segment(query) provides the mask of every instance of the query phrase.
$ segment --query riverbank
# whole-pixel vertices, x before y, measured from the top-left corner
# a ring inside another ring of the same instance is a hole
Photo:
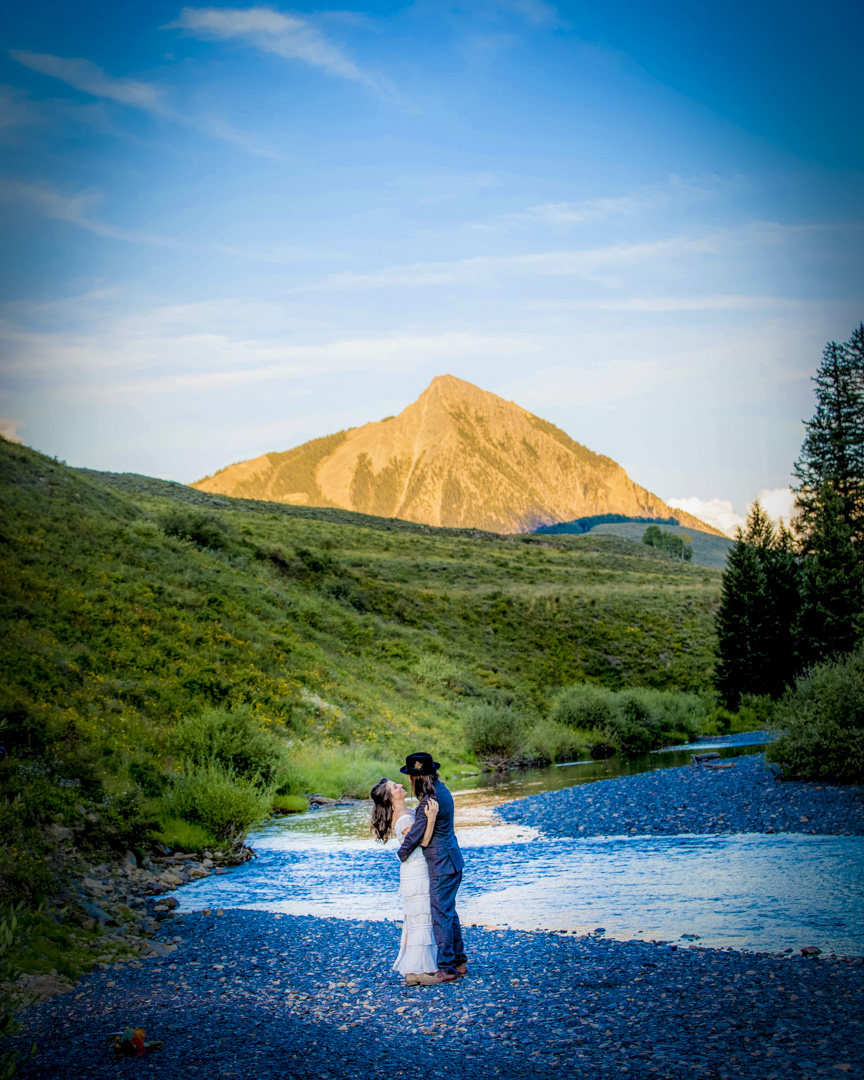
[[[182,937],[174,954],[143,966],[96,972],[82,979],[74,996],[53,999],[27,1009],[22,1045],[39,1042],[39,1056],[21,1069],[22,1080],[98,1080],[140,1073],[169,1077],[234,1077],[243,1080],[346,1080],[427,1075],[471,1078],[561,1076],[576,1068],[586,1077],[771,1077],[864,1076],[864,961],[760,955],[542,933],[466,928],[471,977],[458,983],[427,990],[407,989],[389,969],[398,946],[399,926],[227,910],[224,916],[193,914],[171,920],[171,936]],[[103,1046],[106,1033],[137,1024],[164,1046],[142,1062],[119,1059]]]
[[[535,828],[547,836],[574,837],[629,835],[659,835],[737,833],[803,833],[823,835],[864,835],[864,787],[778,780],[761,754],[735,758],[729,768],[683,766],[587,784],[531,796],[503,806],[497,811],[505,821]]]

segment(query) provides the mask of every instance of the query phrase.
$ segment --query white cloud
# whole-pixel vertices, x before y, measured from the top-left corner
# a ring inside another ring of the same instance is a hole
[[[212,113],[197,117],[184,116],[168,106],[164,99],[165,90],[155,84],[125,77],[112,76],[90,60],[79,58],[65,58],[19,50],[10,50],[11,57],[30,69],[63,82],[100,100],[109,100],[150,113],[193,128],[205,135],[231,144],[253,155],[281,161],[283,155],[260,144],[256,138],[238,130],[225,119]],[[112,127],[106,117],[79,112],[75,119],[88,120],[105,131]],[[2,101],[0,101],[0,126],[2,126]]]
[[[381,86],[380,81],[361,70],[354,61],[308,20],[295,15],[288,15],[269,7],[258,6],[244,9],[230,8],[183,8],[177,20],[167,25],[164,29],[181,29],[199,37],[224,40],[241,39],[262,51],[273,53],[287,59],[300,60],[329,74],[373,86]]]
[[[734,535],[736,529],[743,526],[746,519],[735,511],[732,501],[717,498],[708,500],[697,497],[686,498],[673,498],[665,500],[670,507],[679,509],[696,517],[700,520],[714,526],[730,536]]]
[[[93,97],[110,99],[123,104],[161,115],[167,115],[169,111],[163,101],[163,90],[154,84],[131,78],[120,78],[110,75],[92,61],[82,58],[64,58],[51,55],[34,53],[26,50],[10,50],[9,55],[23,65],[37,72],[57,79]]]
[[[23,440],[18,433],[19,429],[23,426],[23,422],[14,420],[7,418],[0,418],[0,435],[8,441],[21,444]]]
[[[763,489],[757,492],[756,499],[768,515],[775,521],[783,520],[787,525],[795,514],[795,497],[790,488],[778,488],[776,489]]]
[[[215,322],[210,304],[159,308],[141,316],[115,319],[102,333],[30,332],[0,323],[0,336],[7,344],[6,376],[24,382],[49,383],[64,399],[76,394],[89,400],[173,392],[221,390],[248,385],[299,380],[327,373],[354,371],[401,372],[429,364],[444,365],[457,358],[521,356],[538,350],[531,340],[496,334],[443,333],[438,335],[343,339],[317,344],[287,344],[275,325],[267,338],[250,339],[234,332],[201,332],[196,328]],[[245,328],[256,309],[240,303],[230,315],[230,302],[221,304],[223,321]],[[257,311],[259,319],[269,315],[259,304]]]
[[[592,280],[604,280],[609,273],[619,269],[661,258],[669,260],[692,254],[713,254],[727,245],[723,235],[679,236],[657,241],[607,246],[599,248],[501,256],[478,256],[446,262],[425,262],[389,267],[366,274],[350,272],[334,275],[311,289],[354,290],[394,286],[407,287],[444,285],[449,286],[485,284],[503,275],[524,274],[543,276],[574,276]]]
[[[761,489],[757,494],[755,500],[748,505],[746,513],[742,515],[735,511],[732,501],[717,498],[708,500],[697,497],[671,498],[666,500],[669,506],[690,513],[701,520],[718,528],[730,536],[734,536],[737,529],[745,526],[747,516],[757,500],[767,514],[776,522],[782,520],[788,524],[794,514],[794,495],[788,487],[776,489]]]

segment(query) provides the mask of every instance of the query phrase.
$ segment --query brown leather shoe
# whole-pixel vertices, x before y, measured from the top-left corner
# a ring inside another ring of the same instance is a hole
[[[463,978],[467,976],[468,971],[466,962],[457,966],[456,970],[456,974],[458,978]]]
[[[435,986],[450,982],[454,982],[458,979],[456,974],[440,970],[432,974],[423,974],[418,977],[419,984],[425,986]]]

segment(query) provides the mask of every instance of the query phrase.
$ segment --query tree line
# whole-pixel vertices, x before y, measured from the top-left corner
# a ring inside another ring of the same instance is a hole
[[[743,530],[739,530],[727,561],[716,623],[718,638],[715,686],[727,707],[737,709],[743,694],[779,696],[813,665],[849,654],[864,637],[864,322],[845,343],[828,342],[815,378],[816,408],[813,418],[805,423],[806,431],[801,453],[794,467],[796,512],[790,527],[774,524],[758,503],[754,504]]]

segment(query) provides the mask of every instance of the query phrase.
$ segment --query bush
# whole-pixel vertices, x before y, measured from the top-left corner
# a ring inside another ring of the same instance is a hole
[[[164,817],[161,830],[157,834],[157,838],[164,844],[170,847],[189,852],[201,852],[212,847],[218,843],[216,836],[203,826],[190,822],[178,817]]]
[[[304,812],[309,809],[309,803],[305,797],[296,795],[276,795],[272,800],[272,809],[273,813],[288,814]]]
[[[554,702],[550,714],[551,721],[602,733],[601,737],[595,740],[591,750],[592,756],[605,757],[617,750],[625,757],[635,757],[667,742],[692,740],[700,731],[712,711],[712,702],[695,694],[638,687],[616,692],[588,684],[573,684],[560,692]]]
[[[264,786],[276,783],[287,767],[288,749],[285,739],[263,727],[253,715],[248,705],[238,705],[233,708],[211,707],[184,718],[177,724],[170,736],[170,746],[178,757],[188,766],[201,767],[213,764],[223,767],[245,777],[256,777]]]
[[[214,550],[224,550],[228,545],[228,530],[222,521],[202,511],[191,510],[178,507],[171,510],[163,520],[163,530],[166,535],[189,541],[199,547]]]
[[[585,731],[571,728],[566,725],[551,719],[541,719],[528,731],[525,749],[525,756],[530,762],[539,763],[572,761],[585,755],[592,742],[592,733]]]
[[[446,657],[440,654],[427,652],[421,655],[413,667],[414,673],[419,681],[431,687],[449,689],[453,689],[461,683],[461,673],[454,663]]]
[[[475,704],[466,710],[463,720],[463,728],[470,749],[483,764],[495,769],[504,769],[524,748],[525,734],[522,720],[511,706],[488,704]]]
[[[563,689],[554,701],[549,718],[572,727],[593,730],[602,728],[612,723],[612,693],[605,688],[583,683],[577,683]]]
[[[843,659],[821,664],[810,669],[779,702],[772,726],[781,732],[780,737],[767,748],[767,758],[781,764],[785,776],[795,779],[853,783],[864,781],[864,645],[860,645],[853,653]]]
[[[236,841],[245,835],[250,827],[269,813],[271,801],[271,792],[261,789],[256,780],[240,776],[232,769],[213,763],[203,766],[176,780],[172,791],[165,801],[166,808],[172,815],[201,826],[218,839]]]

